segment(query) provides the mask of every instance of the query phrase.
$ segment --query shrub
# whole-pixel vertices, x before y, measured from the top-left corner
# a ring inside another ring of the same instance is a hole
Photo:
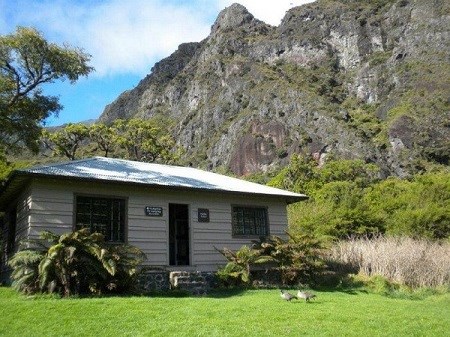
[[[234,286],[244,284],[249,284],[251,281],[251,267],[256,264],[266,263],[272,260],[271,256],[262,255],[260,251],[252,249],[245,245],[235,252],[227,248],[220,250],[216,248],[229,262],[222,268],[219,268],[217,275],[222,282],[226,285],[232,285]]]
[[[412,287],[436,287],[450,285],[450,244],[446,242],[440,243],[423,239],[419,240],[406,237],[388,237],[380,236],[372,239],[366,238],[357,238],[338,241],[331,249],[330,260],[346,264],[355,269],[362,275],[370,276],[381,276],[392,282],[403,284]]]
[[[16,253],[8,263],[13,269],[12,275],[13,285],[18,291],[26,293],[46,292],[51,293],[57,292],[66,297],[79,294],[100,294],[106,292],[122,292],[129,289],[134,283],[138,266],[146,256],[138,248],[127,245],[112,245],[105,242],[102,234],[96,233],[90,233],[88,229],[82,229],[77,231],[58,236],[50,232],[42,232],[39,240],[28,240],[21,243],[25,248]]]
[[[308,235],[299,235],[293,236],[288,234],[289,238],[288,241],[277,236],[273,236],[269,238],[261,238],[259,241],[255,241],[252,248],[243,245],[238,251],[234,252],[226,248],[219,250],[229,261],[226,266],[218,270],[217,274],[220,280],[226,284],[232,286],[246,284],[251,284],[252,268],[257,264],[265,264],[266,268],[276,272],[283,285],[294,285],[300,282],[305,283],[313,282],[316,275],[324,266],[321,256],[323,249],[322,242]]]
[[[259,254],[272,257],[277,266],[276,268],[279,272],[281,281],[284,285],[294,285],[300,283],[308,283],[313,282],[316,275],[323,269],[324,265],[321,256],[323,252],[323,245],[321,241],[311,236],[303,234],[292,235],[288,234],[289,239],[285,240],[277,236],[262,239],[254,245],[254,249],[260,252]]]
[[[354,235],[376,235],[380,234],[403,235],[420,238],[445,239],[450,236],[450,172],[443,168],[434,172],[419,174],[408,180],[391,177],[382,181],[378,181],[378,172],[374,165],[358,160],[330,160],[320,167],[309,157],[293,155],[288,166],[270,181],[269,185],[307,194],[310,198],[306,201],[290,205],[288,209],[290,232],[305,232],[320,236],[343,238]]]

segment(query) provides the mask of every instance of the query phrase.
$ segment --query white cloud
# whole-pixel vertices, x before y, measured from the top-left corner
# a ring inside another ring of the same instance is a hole
[[[96,69],[96,73],[90,76],[105,76],[117,73],[132,73],[141,75],[148,74],[151,64],[175,51],[178,45],[183,42],[200,41],[209,34],[211,23],[206,11],[196,8],[189,7],[185,4],[177,5],[172,2],[155,0],[151,1],[141,0],[125,1],[119,0],[78,2],[66,0],[57,1],[19,1],[25,10],[15,12],[14,25],[29,25],[37,27],[50,40],[60,42],[67,42],[71,45],[81,47],[92,56],[92,64]]]
[[[41,30],[48,39],[59,43],[66,42],[73,46],[80,47],[92,55],[92,64],[97,70],[92,76],[101,77],[129,73],[142,76],[148,73],[152,64],[175,51],[178,45],[184,42],[200,41],[208,36],[211,26],[220,10],[237,1],[246,7],[255,17],[273,25],[278,25],[287,10],[293,6],[312,1],[310,0],[220,0],[215,1],[203,0],[106,0],[18,0],[14,1],[0,0],[0,8],[7,7],[0,15],[0,33],[5,32],[5,27],[9,26],[8,32],[13,32],[15,25],[33,26]]]
[[[287,10],[293,7],[298,6],[315,1],[316,0],[219,0],[223,8],[228,6],[236,2],[241,4],[246,7],[248,11],[252,14],[258,19],[275,26],[279,25]]]

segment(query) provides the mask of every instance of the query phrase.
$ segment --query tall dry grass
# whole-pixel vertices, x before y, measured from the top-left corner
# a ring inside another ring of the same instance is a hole
[[[425,240],[418,240],[406,237],[385,237],[381,236],[376,238],[361,238],[338,241],[331,249],[330,261],[335,261],[349,266],[359,271],[360,274],[371,276],[380,275],[393,282],[404,284],[413,287],[436,287],[450,284],[450,243],[447,242],[441,243]]]

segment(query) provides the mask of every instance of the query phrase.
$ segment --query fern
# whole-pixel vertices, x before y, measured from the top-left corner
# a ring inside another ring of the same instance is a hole
[[[103,235],[96,233],[90,233],[88,229],[82,229],[78,231],[58,236],[50,232],[43,232],[40,236],[41,240],[32,240],[24,241],[21,246],[26,248],[16,253],[9,263],[13,270],[12,276],[16,289],[24,293],[49,292],[58,292],[65,297],[75,294],[94,293],[99,294],[110,291],[124,291],[134,283],[138,265],[145,259],[145,254],[137,248],[129,245],[110,245],[104,241]]]

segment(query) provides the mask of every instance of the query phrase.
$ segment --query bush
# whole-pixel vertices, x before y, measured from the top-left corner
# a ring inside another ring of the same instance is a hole
[[[271,256],[263,255],[259,250],[252,249],[245,245],[235,252],[227,248],[220,250],[216,248],[228,261],[226,265],[218,270],[217,275],[220,281],[227,286],[236,286],[244,284],[250,284],[251,280],[251,268],[256,264],[260,264],[268,262],[272,260]]]
[[[418,238],[445,239],[450,237],[450,174],[447,169],[418,175],[409,180],[392,177],[378,182],[378,170],[371,164],[367,164],[359,160],[346,160],[328,161],[321,168],[311,158],[294,155],[289,165],[270,181],[270,185],[304,193],[311,197],[306,201],[290,205],[288,209],[290,233],[305,232],[317,236],[325,236],[337,238],[344,238],[354,235],[364,235],[371,236],[380,234],[403,235]]]
[[[323,246],[322,242],[309,235],[302,234],[292,235],[288,234],[289,239],[285,240],[279,237],[275,236],[266,239],[262,239],[254,245],[254,249],[267,256],[271,256],[276,265],[283,285],[295,285],[299,283],[309,283],[314,282],[317,274],[323,269],[324,265],[323,261],[321,257],[323,253]]]
[[[9,262],[13,270],[12,275],[13,285],[18,291],[31,294],[41,292],[58,293],[65,297],[73,295],[86,294],[101,294],[106,292],[115,293],[123,292],[130,289],[134,284],[137,272],[137,267],[146,256],[138,248],[127,245],[112,245],[105,242],[102,234],[96,233],[90,233],[88,229],[82,229],[77,231],[58,236],[50,232],[42,232],[40,236],[41,240],[27,240],[22,243],[23,249],[16,253]]]
[[[323,269],[324,265],[321,255],[323,251],[322,243],[318,240],[306,235],[299,235],[293,236],[289,234],[289,239],[285,240],[277,236],[273,236],[269,238],[262,238],[258,241],[255,241],[252,248],[245,246],[241,247],[238,251],[234,252],[226,248],[219,250],[229,261],[226,266],[218,270],[217,275],[224,284],[230,286],[234,286],[251,283],[253,267],[257,264],[265,264],[265,267],[278,274],[273,278],[281,280],[282,285],[294,285],[300,283],[308,283],[313,282],[316,275]]]

